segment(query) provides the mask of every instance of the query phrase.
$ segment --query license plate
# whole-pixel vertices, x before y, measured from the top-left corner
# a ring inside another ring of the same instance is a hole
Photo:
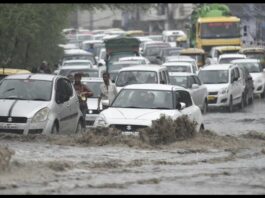
[[[17,128],[16,124],[2,123],[4,124],[0,124],[0,128],[3,129],[17,129]]]
[[[213,100],[217,98],[214,96],[208,96],[208,100]]]
[[[122,131],[122,135],[130,135],[139,136],[139,132],[135,131]]]

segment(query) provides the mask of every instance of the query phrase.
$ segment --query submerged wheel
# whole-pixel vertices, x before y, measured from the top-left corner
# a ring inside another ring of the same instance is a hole
[[[244,104],[245,100],[244,99],[244,95],[241,96],[241,101],[239,105],[240,109],[243,109],[244,108]]]
[[[202,108],[202,114],[206,114],[208,110],[208,105],[207,100],[205,100]]]
[[[55,121],[52,127],[51,134],[58,134],[59,132],[59,128],[57,123]]]
[[[84,128],[81,120],[79,120],[77,124],[76,130],[75,133],[81,133],[82,132]]]
[[[233,101],[232,96],[230,96],[228,108],[228,112],[231,112],[229,113],[233,112]]]

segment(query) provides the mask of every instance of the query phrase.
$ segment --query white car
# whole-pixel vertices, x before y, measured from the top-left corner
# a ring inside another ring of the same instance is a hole
[[[244,106],[244,91],[245,87],[243,79],[243,75],[242,71],[238,66],[231,64],[217,64],[215,65],[211,65],[203,67],[199,72],[198,75],[201,81],[207,86],[208,94],[208,107],[226,107],[229,112],[233,112],[234,105],[239,105],[242,109]]]
[[[64,50],[64,54],[63,57],[62,62],[69,60],[87,60],[91,61],[93,65],[97,65],[96,59],[95,58],[93,54],[84,50],[80,49],[70,49],[68,50]]]
[[[200,108],[194,104],[189,92],[189,91],[182,87],[171,85],[137,84],[139,85],[129,85],[123,88],[116,97],[109,108],[102,111],[99,115],[94,124],[94,127],[113,127],[121,130],[125,135],[126,133],[133,134],[138,134],[140,128],[151,127],[153,121],[159,119],[162,114],[175,119],[183,115],[187,115],[191,121],[197,122],[196,130],[198,131],[204,128],[203,119]]]
[[[12,75],[8,76],[0,82],[0,132],[4,132],[20,134],[35,134],[72,133],[79,132],[82,130],[83,116],[80,110],[78,98],[73,86],[67,78],[60,76],[48,74],[21,74],[17,75]]]
[[[207,101],[208,93],[206,85],[202,84],[202,83],[196,74],[183,72],[169,72],[170,81],[172,85],[175,85],[183,87],[189,90],[194,101],[195,105],[199,106],[203,114],[207,113],[208,103]]]
[[[81,82],[85,85],[93,92],[93,96],[87,98],[88,113],[86,115],[86,119],[85,117],[86,123],[86,127],[90,127],[93,126],[95,120],[103,108],[101,100],[99,104],[100,90],[100,84],[104,83],[103,82],[103,78],[89,77],[82,77]]]
[[[195,65],[190,62],[167,62],[162,65],[165,66],[166,66],[169,72],[185,72],[192,73],[196,74],[198,72],[198,68],[195,66],[197,65]]]
[[[232,60],[241,59],[246,59],[246,55],[240,54],[223,54],[219,56],[218,61],[219,64],[227,64],[231,63]]]
[[[263,99],[265,96],[265,69],[262,70],[262,66],[260,64],[260,60],[256,59],[242,59],[238,60],[235,60],[231,62],[241,67],[245,67],[249,72],[253,80],[254,88],[254,94],[256,95],[260,95]]]
[[[165,66],[155,65],[150,64],[148,65],[144,65],[132,66],[124,68],[122,68],[119,72],[115,82],[116,87],[118,92],[122,89],[121,88],[127,85],[132,84],[145,84],[147,83],[152,84],[150,83],[157,84],[170,84],[170,81],[167,68]]]

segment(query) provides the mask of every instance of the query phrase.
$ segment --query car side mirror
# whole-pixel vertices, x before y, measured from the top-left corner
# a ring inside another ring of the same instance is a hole
[[[178,102],[176,106],[176,109],[181,110],[183,110],[186,106],[186,104],[182,102]]]
[[[199,85],[197,84],[192,84],[192,87],[190,88],[195,89],[199,88]]]
[[[103,106],[109,106],[109,100],[103,100],[101,101]]]
[[[264,74],[265,72],[265,67],[263,70]]]

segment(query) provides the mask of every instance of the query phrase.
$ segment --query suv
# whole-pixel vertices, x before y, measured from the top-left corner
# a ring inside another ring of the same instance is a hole
[[[0,115],[0,132],[4,132],[20,134],[39,134],[62,133],[73,133],[82,131],[84,118],[80,110],[78,98],[73,86],[67,78],[58,75],[42,74],[21,74],[17,75],[9,75],[0,82],[0,104],[1,108]]]
[[[241,69],[237,65],[229,64],[217,64],[215,65],[210,65],[203,68],[199,71],[198,75],[201,81],[207,86],[208,94],[208,107],[226,107],[229,112],[233,112],[234,105],[239,105],[242,109],[244,106],[244,88],[245,90],[244,82],[243,73]]]
[[[155,65],[149,64],[151,65],[142,65],[134,66],[123,68],[120,70],[118,76],[117,76],[115,84],[117,88],[117,91],[120,91],[121,88],[127,85],[132,84],[147,84],[145,83],[154,84],[170,84],[170,81],[167,68],[165,66]]]

